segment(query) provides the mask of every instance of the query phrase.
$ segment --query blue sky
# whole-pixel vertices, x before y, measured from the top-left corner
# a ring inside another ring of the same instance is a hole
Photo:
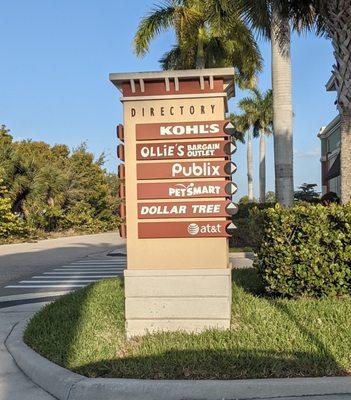
[[[174,41],[171,31],[162,35],[152,43],[150,52],[144,59],[137,59],[132,50],[132,39],[140,18],[155,4],[153,0],[134,0],[129,2],[118,0],[11,0],[0,2],[1,27],[0,44],[1,57],[0,66],[0,124],[4,123],[10,128],[15,139],[31,138],[52,143],[65,143],[72,147],[86,141],[90,150],[97,154],[103,151],[107,154],[107,170],[116,171],[117,159],[115,155],[115,125],[121,122],[121,105],[118,99],[119,94],[108,80],[108,73],[113,72],[159,70],[158,60]],[[301,37],[294,36],[292,46],[295,125],[294,129],[295,167],[295,187],[304,182],[320,184],[319,141],[316,136],[320,127],[327,124],[336,114],[334,93],[326,93],[324,85],[329,78],[334,60],[330,41],[309,34]],[[239,186],[238,197],[247,193],[245,145],[240,145],[234,158],[239,168],[233,179]],[[260,77],[259,85],[263,90],[271,86],[270,64],[270,44],[260,40],[260,45],[264,59],[264,70]],[[272,139],[268,139],[267,168],[268,190],[274,190],[273,150]],[[258,192],[258,166],[256,161],[254,180],[256,196]],[[235,110],[236,101],[244,94],[238,92],[236,98],[231,103],[231,111]],[[258,159],[258,141],[255,141],[254,158]]]

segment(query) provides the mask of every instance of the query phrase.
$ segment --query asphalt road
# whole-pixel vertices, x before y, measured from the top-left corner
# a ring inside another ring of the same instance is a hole
[[[45,289],[7,288],[5,286],[15,286],[19,282],[24,280],[33,279],[33,275],[52,273],[53,270],[63,266],[78,262],[85,262],[85,260],[99,260],[99,264],[105,260],[109,263],[115,263],[116,257],[107,256],[112,252],[125,252],[125,245],[124,240],[119,237],[117,232],[92,235],[78,236],[44,240],[33,243],[29,243],[6,245],[0,246],[0,297],[12,295],[45,291]]]

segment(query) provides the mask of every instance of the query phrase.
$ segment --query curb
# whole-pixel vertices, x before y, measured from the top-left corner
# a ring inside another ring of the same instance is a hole
[[[49,361],[35,352],[26,345],[22,339],[27,320],[23,320],[16,325],[5,341],[6,347],[22,371],[36,384],[59,400],[94,400],[98,399],[111,400],[184,400],[252,399],[272,397],[282,397],[314,395],[334,395],[351,393],[351,377],[297,378],[260,379],[223,381],[217,380],[152,380],[130,379],[100,378],[88,378],[69,371]]]

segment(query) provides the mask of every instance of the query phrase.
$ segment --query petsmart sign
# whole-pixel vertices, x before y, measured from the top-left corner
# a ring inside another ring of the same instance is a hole
[[[198,198],[212,198],[223,197],[221,198],[230,197],[237,192],[237,186],[231,181],[226,180],[216,181],[192,181],[151,183],[137,183],[137,192],[138,200],[165,199],[175,199]]]

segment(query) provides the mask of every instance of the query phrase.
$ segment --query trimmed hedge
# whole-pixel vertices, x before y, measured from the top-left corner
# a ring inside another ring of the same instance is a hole
[[[241,248],[250,247],[256,252],[260,244],[261,239],[263,235],[262,228],[263,230],[263,215],[262,210],[270,208],[275,205],[271,203],[260,204],[256,203],[242,204],[238,203],[238,213],[231,218],[237,228],[230,240],[230,247],[239,247]]]
[[[333,204],[327,206],[317,205],[300,204],[288,209],[277,206],[264,211],[263,236],[259,245],[257,265],[262,276],[268,293],[292,297],[303,296],[319,297],[324,296],[335,296],[351,294],[351,204],[344,206]]]

